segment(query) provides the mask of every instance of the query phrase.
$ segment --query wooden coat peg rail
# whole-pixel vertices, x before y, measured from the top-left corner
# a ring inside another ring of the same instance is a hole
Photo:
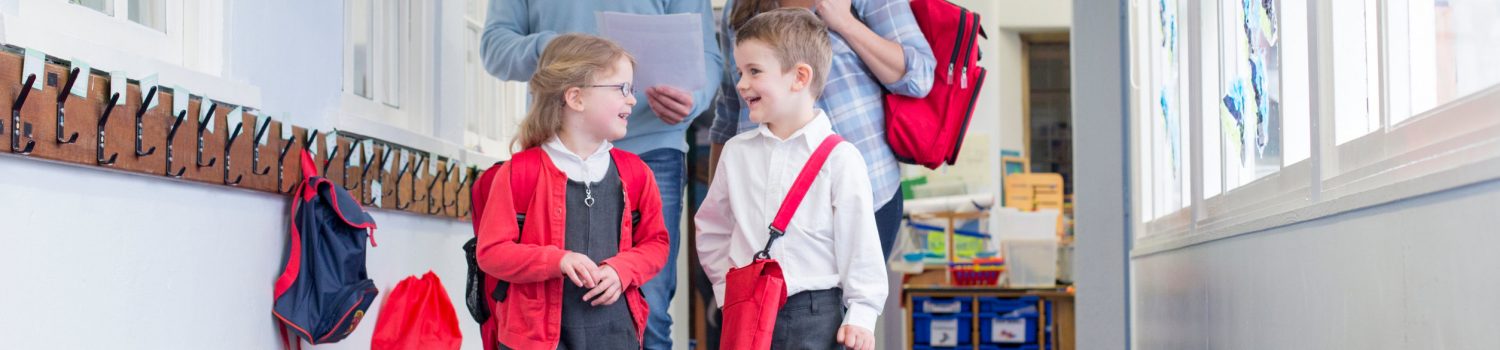
[[[160,178],[178,178],[192,182],[284,194],[301,180],[299,153],[310,149],[320,174],[346,190],[365,206],[464,220],[471,218],[468,189],[481,169],[430,153],[358,134],[312,130],[290,125],[253,109],[160,86],[142,86],[140,81],[126,81],[123,94],[111,91],[112,76],[101,71],[73,67],[71,63],[53,58],[41,59],[41,71],[22,77],[27,62],[22,48],[0,45],[0,79],[10,79],[0,83],[0,108],[12,112],[0,120],[0,153],[31,159],[42,159],[83,166],[93,166]],[[82,95],[72,93],[76,85]]]

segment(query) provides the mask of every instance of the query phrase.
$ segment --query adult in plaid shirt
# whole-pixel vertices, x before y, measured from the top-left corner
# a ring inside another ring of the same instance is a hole
[[[711,163],[717,164],[717,156],[724,143],[738,133],[754,130],[758,126],[751,122],[735,87],[739,80],[733,56],[735,28],[756,14],[780,7],[797,7],[813,9],[828,26],[833,52],[832,64],[822,96],[816,106],[829,114],[834,131],[859,149],[870,173],[877,222],[883,253],[890,255],[902,213],[902,198],[899,192],[900,174],[898,164],[886,140],[883,96],[886,92],[922,98],[931,90],[935,62],[932,51],[918,27],[907,0],[763,0],[730,0],[725,3],[721,32],[724,39],[720,41],[728,77],[723,79],[711,132],[713,146]]]

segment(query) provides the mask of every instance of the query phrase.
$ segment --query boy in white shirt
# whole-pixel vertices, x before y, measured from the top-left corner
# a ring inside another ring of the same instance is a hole
[[[726,274],[731,268],[749,265],[771,237],[768,228],[799,172],[821,142],[834,131],[825,112],[813,108],[825,81],[832,56],[826,26],[807,9],[778,9],[755,16],[737,32],[735,58],[741,79],[736,88],[750,110],[749,118],[761,127],[739,135],[726,142],[708,194],[695,217],[699,260],[712,283],[719,306],[723,307]],[[833,348],[840,345],[854,349],[874,349],[873,329],[887,297],[887,275],[876,226],[868,174],[861,154],[851,143],[841,142],[831,152],[784,233],[771,248],[769,256],[779,261],[785,277],[788,298],[777,317],[771,348]]]

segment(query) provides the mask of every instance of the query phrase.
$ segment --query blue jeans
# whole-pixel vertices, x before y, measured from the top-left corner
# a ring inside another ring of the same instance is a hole
[[[888,258],[890,255],[900,228],[900,224],[903,217],[904,196],[898,190],[894,197],[884,205],[876,210],[875,217],[878,231],[884,256]]]
[[[686,163],[684,152],[671,149],[658,149],[638,155],[653,172],[660,191],[662,206],[662,213],[669,236],[669,249],[666,264],[656,276],[643,285],[641,289],[650,309],[643,345],[644,349],[657,350],[672,349],[671,329],[672,320],[668,310],[676,288],[676,263],[681,237],[680,233],[683,189]]]

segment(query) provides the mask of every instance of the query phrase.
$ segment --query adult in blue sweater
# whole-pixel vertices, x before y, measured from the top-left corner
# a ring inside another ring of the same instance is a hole
[[[653,171],[662,197],[662,212],[671,238],[667,264],[658,275],[644,285],[642,290],[651,310],[643,345],[645,349],[671,349],[671,319],[667,311],[676,287],[676,262],[681,239],[680,228],[685,171],[685,130],[698,115],[712,106],[722,77],[723,60],[713,27],[712,9],[709,0],[491,0],[481,43],[483,62],[489,73],[503,80],[527,81],[535,71],[539,54],[552,38],[564,33],[575,32],[596,34],[596,12],[619,12],[651,15],[689,13],[701,15],[704,51],[702,57],[682,57],[683,60],[704,59],[706,86],[696,91],[686,91],[666,85],[636,88],[636,99],[648,102],[635,105],[629,118],[627,136],[614,142],[615,146],[639,155]]]

